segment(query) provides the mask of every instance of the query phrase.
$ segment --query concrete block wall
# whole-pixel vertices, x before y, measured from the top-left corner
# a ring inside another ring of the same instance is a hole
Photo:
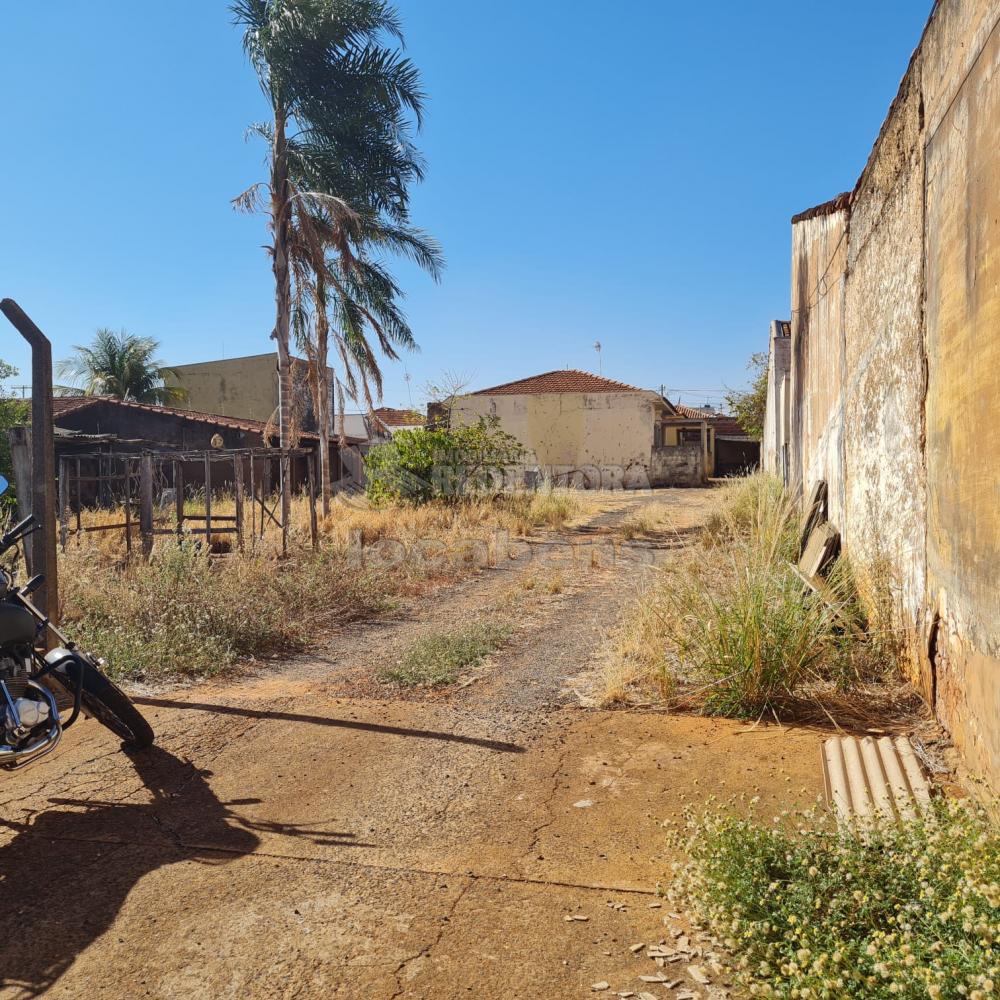
[[[818,478],[828,482],[831,519],[841,531],[845,550],[860,568],[874,570],[889,589],[906,647],[908,670],[974,769],[1000,785],[1000,360],[1000,0],[938,0],[863,173],[852,193],[793,219],[791,354],[787,393],[777,379],[780,362],[773,357],[765,467],[777,472],[779,406],[788,399],[789,481],[806,495]]]

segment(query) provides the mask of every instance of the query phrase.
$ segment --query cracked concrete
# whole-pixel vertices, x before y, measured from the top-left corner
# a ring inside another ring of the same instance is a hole
[[[818,794],[820,733],[643,712],[604,712],[579,709],[563,692],[564,680],[587,666],[628,592],[630,567],[579,568],[560,595],[531,598],[511,644],[486,664],[479,682],[457,691],[400,697],[369,682],[373,666],[418,630],[478,614],[516,580],[510,571],[490,571],[411,610],[409,625],[366,625],[361,640],[346,634],[314,659],[299,659],[267,675],[148,697],[144,706],[159,736],[154,750],[131,757],[119,751],[112,735],[90,721],[70,730],[58,752],[21,773],[0,776],[0,893],[0,997],[127,1000],[179,998],[485,998],[586,997],[597,980],[638,993],[650,960],[631,954],[630,944],[664,937],[662,911],[648,906],[671,868],[660,822],[679,818],[686,803],[753,789],[766,811]]]

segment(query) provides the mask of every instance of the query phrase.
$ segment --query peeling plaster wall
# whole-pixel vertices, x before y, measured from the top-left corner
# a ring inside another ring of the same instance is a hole
[[[790,411],[789,485],[807,493],[815,481],[823,478],[829,485],[830,519],[837,524],[843,513],[843,314],[848,225],[846,209],[801,221],[793,227],[792,266],[792,307],[790,361],[791,406]]]
[[[789,422],[791,482],[807,493],[818,478],[830,483],[830,518],[841,531],[845,550],[862,570],[879,567],[879,581],[889,588],[907,643],[909,671],[974,769],[1000,784],[1000,309],[1000,0],[939,0],[849,204],[837,203],[798,217],[793,226],[792,349]]]

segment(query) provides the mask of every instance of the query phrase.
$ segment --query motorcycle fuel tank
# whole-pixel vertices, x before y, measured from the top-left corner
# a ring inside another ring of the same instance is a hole
[[[19,645],[33,642],[36,632],[36,623],[34,617],[25,609],[15,604],[3,602],[0,605],[0,645]]]

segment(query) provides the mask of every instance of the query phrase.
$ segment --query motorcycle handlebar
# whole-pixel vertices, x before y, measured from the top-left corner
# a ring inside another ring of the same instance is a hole
[[[4,552],[10,548],[25,536],[38,529],[39,526],[34,515],[29,515],[0,538],[0,553]]]

